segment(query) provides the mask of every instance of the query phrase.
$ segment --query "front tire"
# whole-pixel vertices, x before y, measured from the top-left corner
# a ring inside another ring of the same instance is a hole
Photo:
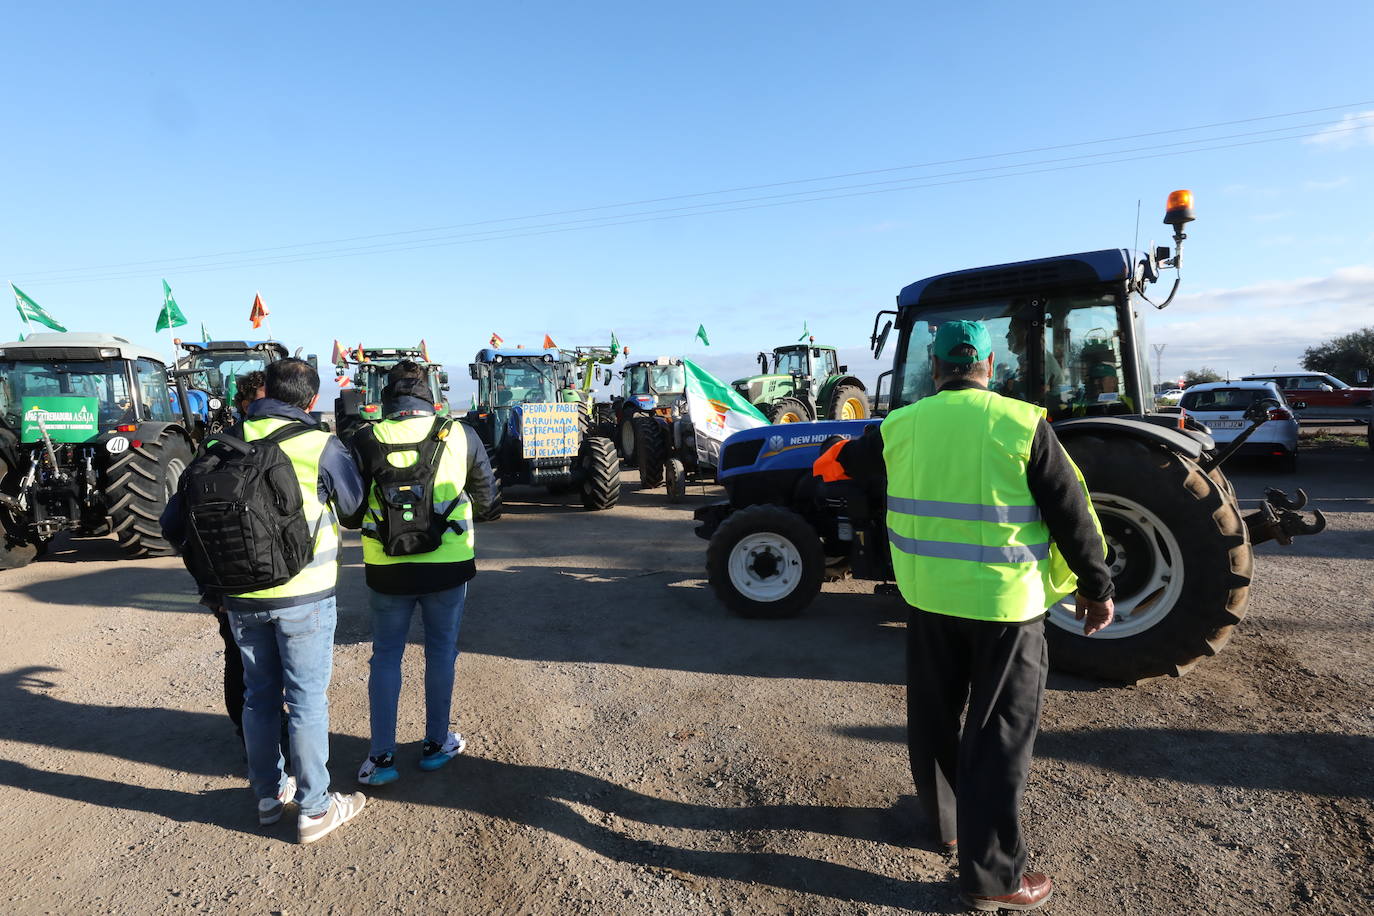
[[[783,424],[807,422],[811,419],[811,413],[805,404],[800,399],[788,397],[781,399],[774,404],[775,412],[770,421],[776,424]]]
[[[661,424],[654,417],[640,417],[636,419],[637,463],[639,469],[640,487],[644,491],[664,485],[664,467],[668,457],[666,441]]]
[[[719,526],[709,543],[707,553],[708,578],[718,598],[733,612],[743,617],[776,619],[795,616],[810,603],[819,591],[825,567],[824,547],[814,529],[801,515],[779,506],[755,505],[734,512]]]
[[[163,430],[156,439],[128,449],[108,468],[106,497],[113,531],[126,555],[132,558],[173,555],[176,551],[161,532],[160,518],[170,498],[176,491],[181,475],[193,459],[191,448],[182,435],[174,430]]]
[[[684,465],[679,459],[674,457],[669,459],[665,464],[664,468],[665,484],[669,503],[680,503],[686,496],[686,471]]]
[[[629,413],[620,423],[617,439],[617,449],[620,457],[629,466],[635,466],[637,461],[637,434],[634,413]]]
[[[1117,619],[1092,638],[1082,636],[1082,623],[1073,619],[1073,596],[1049,610],[1047,634],[1052,665],[1059,670],[1112,681],[1131,682],[1158,676],[1183,674],[1204,657],[1216,654],[1228,641],[1236,624],[1244,617],[1253,559],[1246,529],[1231,487],[1203,472],[1194,461],[1169,450],[1131,438],[1084,435],[1067,438],[1063,443],[1083,473],[1109,545],[1108,561],[1116,588]]]
[[[584,441],[581,458],[583,473],[581,488],[582,501],[585,508],[594,511],[610,509],[617,504],[620,493],[620,468],[613,444],[607,439],[600,437],[590,437]]]

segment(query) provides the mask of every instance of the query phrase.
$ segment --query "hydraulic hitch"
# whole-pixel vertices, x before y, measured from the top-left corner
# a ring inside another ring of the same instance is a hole
[[[1294,537],[1317,534],[1326,529],[1326,519],[1320,510],[1312,510],[1314,521],[1309,523],[1299,512],[1308,502],[1307,494],[1299,487],[1294,500],[1283,491],[1276,488],[1266,488],[1265,493],[1266,500],[1257,511],[1243,518],[1248,528],[1252,546],[1271,540],[1276,540],[1283,545],[1290,545]]]

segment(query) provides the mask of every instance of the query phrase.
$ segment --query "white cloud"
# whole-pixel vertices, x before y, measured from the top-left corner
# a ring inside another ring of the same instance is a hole
[[[1298,367],[1304,350],[1331,337],[1374,324],[1374,266],[1360,265],[1338,269],[1328,276],[1259,284],[1227,290],[1214,290],[1180,296],[1168,310],[1148,316],[1147,333],[1152,344],[1167,344],[1164,361],[1166,374],[1205,364],[1235,374]]]
[[[1305,139],[1304,143],[1336,149],[1346,149],[1359,145],[1374,145],[1374,110],[1368,110],[1345,115],[1341,122]]]
[[[1305,181],[1302,186],[1304,190],[1315,191],[1326,191],[1339,189],[1348,185],[1351,179],[1347,176],[1324,181],[1313,180]]]

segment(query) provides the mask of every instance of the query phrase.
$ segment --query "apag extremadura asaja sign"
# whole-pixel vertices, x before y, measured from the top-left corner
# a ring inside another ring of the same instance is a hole
[[[91,397],[40,396],[22,398],[23,420],[21,434],[23,443],[42,442],[44,428],[53,442],[74,443],[87,442],[98,434],[99,399]]]

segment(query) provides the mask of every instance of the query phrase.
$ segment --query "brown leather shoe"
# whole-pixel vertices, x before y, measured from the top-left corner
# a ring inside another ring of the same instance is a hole
[[[1037,909],[1050,899],[1053,885],[1049,877],[1040,873],[1025,873],[1021,880],[1020,888],[1015,893],[999,896],[980,896],[968,894],[961,894],[962,901],[967,905],[979,911],[995,911],[999,910],[1026,911]]]

